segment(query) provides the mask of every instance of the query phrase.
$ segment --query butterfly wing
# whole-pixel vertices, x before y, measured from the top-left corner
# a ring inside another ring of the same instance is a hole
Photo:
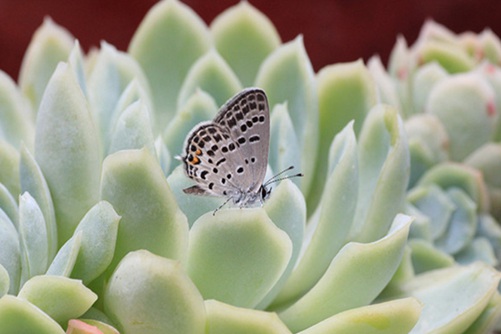
[[[198,184],[183,190],[187,193],[202,195],[229,196],[240,193],[257,192],[262,184],[266,170],[268,158],[269,136],[269,109],[265,93],[261,89],[251,88],[243,91],[227,102],[221,109],[212,122],[202,122],[189,133],[185,144],[185,153],[182,159],[185,164],[186,174]]]
[[[269,116],[269,108],[267,98],[265,92],[258,88],[247,88],[228,101],[216,116],[214,122],[226,128],[234,142],[238,147],[239,158],[232,160],[239,163],[233,166],[238,178],[237,186],[247,191],[254,192],[258,191],[263,182],[266,172],[268,162],[269,140]],[[239,173],[242,169],[243,167],[243,172]]]

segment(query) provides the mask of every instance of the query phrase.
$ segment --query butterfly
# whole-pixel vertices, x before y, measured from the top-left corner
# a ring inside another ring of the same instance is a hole
[[[234,96],[223,105],[213,120],[199,123],[187,136],[184,146],[184,155],[179,158],[184,164],[186,175],[194,180],[197,184],[183,190],[186,194],[209,195],[228,198],[220,207],[232,200],[235,205],[242,207],[250,206],[259,200],[262,204],[268,198],[271,192],[268,184],[281,180],[276,177],[293,168],[292,166],[263,183],[267,168],[270,132],[270,116],[268,100],[264,91],[259,88],[247,88]],[[297,174],[290,177],[303,175]]]

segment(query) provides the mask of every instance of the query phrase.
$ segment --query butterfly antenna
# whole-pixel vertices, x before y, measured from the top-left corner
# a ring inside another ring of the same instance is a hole
[[[214,210],[213,215],[214,217],[217,211],[218,211],[228,203],[231,198],[230,196],[228,199],[217,208]]]
[[[295,167],[293,166],[289,166],[289,167],[283,170],[277,174],[273,176],[267,181],[265,183],[263,186],[266,186],[272,183],[278,182],[285,179],[288,179],[296,177],[301,177],[305,175],[301,173],[299,173],[293,175],[289,175],[281,177],[279,176],[281,175],[288,171],[293,169]]]

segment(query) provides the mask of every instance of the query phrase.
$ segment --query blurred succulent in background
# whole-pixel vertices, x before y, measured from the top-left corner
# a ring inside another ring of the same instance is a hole
[[[152,8],[136,32],[126,53],[105,43],[85,56],[71,34],[48,19],[36,33],[24,57],[18,84],[0,71],[0,333],[223,333],[483,333],[494,327],[501,311],[501,299],[497,290],[500,274],[491,266],[497,263],[500,236],[491,203],[496,193],[495,162],[476,152],[498,149],[490,142],[497,130],[496,105],[493,89],[487,81],[472,99],[462,91],[463,103],[488,103],[471,133],[465,116],[454,120],[466,135],[483,137],[466,151],[452,146],[453,135],[440,117],[443,107],[412,125],[407,80],[385,72],[376,59],[367,67],[360,61],[328,66],[314,74],[301,37],[283,44],[271,22],[245,0],[219,15],[208,28],[190,8],[175,0],[163,0]],[[212,214],[222,200],[185,195],[182,190],[191,183],[172,158],[181,152],[185,136],[197,122],[213,118],[219,105],[248,85],[265,89],[272,110],[269,164],[270,174],[293,164],[305,174],[305,178],[280,182],[262,208],[226,208]],[[411,55],[393,56],[392,64],[412,61]],[[447,94],[437,97],[440,106],[448,103]],[[494,130],[487,136],[482,126],[485,122]]]

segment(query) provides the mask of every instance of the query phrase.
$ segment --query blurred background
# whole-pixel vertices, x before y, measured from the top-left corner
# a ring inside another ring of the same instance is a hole
[[[321,0],[304,1],[284,0],[249,0],[249,2],[269,17],[276,27],[283,41],[289,41],[299,34],[303,34],[306,49],[316,71],[328,64],[351,61],[361,58],[365,60],[378,53],[385,63],[399,33],[403,35],[410,44],[414,42],[425,19],[432,19],[446,26],[456,33],[467,31],[480,32],[489,26],[497,35],[501,35],[501,1],[497,0]],[[120,50],[126,50],[133,34],[145,14],[158,1],[154,0],[83,0],[79,1],[63,0],[0,0],[0,68],[16,80],[23,55],[36,28],[40,26],[45,16],[50,16],[58,24],[69,30],[80,42],[85,51],[104,40],[114,45]],[[192,8],[208,24],[220,13],[228,7],[236,4],[240,0],[186,0],[182,1]]]

